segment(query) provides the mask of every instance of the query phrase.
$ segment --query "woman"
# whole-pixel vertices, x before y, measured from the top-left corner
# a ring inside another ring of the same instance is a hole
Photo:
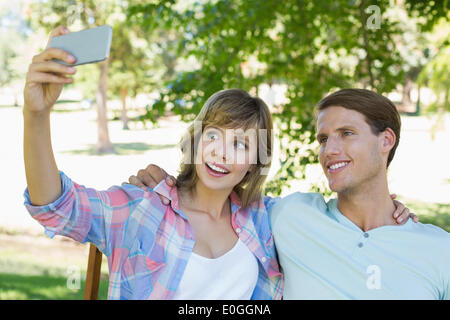
[[[173,189],[163,182],[151,190],[142,190],[132,185],[114,186],[105,191],[100,191],[77,184],[57,168],[52,149],[50,134],[50,110],[60,94],[64,84],[72,81],[67,75],[76,73],[74,69],[52,61],[57,58],[71,64],[75,60],[62,50],[47,47],[42,53],[35,56],[28,72],[24,93],[24,154],[27,184],[25,204],[31,215],[44,226],[49,236],[62,235],[83,243],[92,242],[107,256],[110,273],[108,299],[281,299],[284,279],[279,270],[264,201],[261,194],[265,176],[260,172],[270,167],[272,119],[265,102],[241,90],[227,90],[219,92],[209,98],[182,142],[183,160],[177,186]],[[66,33],[65,28],[60,27],[51,32],[51,37]],[[160,195],[170,199],[170,205],[164,205],[160,200]],[[263,154],[257,152],[260,146],[266,150]]]

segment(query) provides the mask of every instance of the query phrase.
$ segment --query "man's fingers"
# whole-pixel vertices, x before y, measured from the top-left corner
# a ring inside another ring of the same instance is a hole
[[[158,181],[152,177],[149,173],[142,169],[138,171],[138,173],[137,178],[144,184],[148,187],[153,188],[158,184]]]
[[[168,185],[172,187],[176,185],[176,179],[172,176],[171,175],[166,177],[166,182]]]
[[[158,183],[166,178],[167,174],[165,171],[158,166],[153,164],[149,164],[145,170],[143,170],[145,173],[145,175],[149,175]]]
[[[396,209],[394,214],[394,218],[397,218],[400,214],[405,208],[405,206],[401,202],[394,200],[394,205],[395,203]]]
[[[165,197],[161,195],[159,195],[159,197],[163,204],[168,205],[170,202],[170,200]]]
[[[145,185],[142,183],[140,179],[133,175],[129,177],[129,183],[134,185],[140,188],[145,190],[147,189]]]
[[[409,216],[409,209],[407,208],[405,208],[401,213],[399,217],[396,220],[398,224],[399,222],[399,224],[403,222],[406,222]]]
[[[398,196],[395,194],[390,194],[391,199],[395,200],[394,199]]]
[[[409,217],[412,218],[415,223],[419,222],[419,220],[418,215],[417,217],[414,213],[410,213]]]

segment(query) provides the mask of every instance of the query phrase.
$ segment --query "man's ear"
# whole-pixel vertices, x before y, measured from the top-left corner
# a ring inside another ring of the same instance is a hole
[[[387,128],[381,133],[382,137],[382,148],[385,152],[389,153],[390,151],[394,146],[396,142],[396,136],[394,132],[391,128]]]

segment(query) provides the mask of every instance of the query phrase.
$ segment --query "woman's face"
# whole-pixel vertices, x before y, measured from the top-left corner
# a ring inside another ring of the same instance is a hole
[[[257,144],[257,129],[249,129],[245,131],[242,129],[228,129],[211,126],[209,126],[204,129],[199,142],[195,162],[197,174],[201,182],[208,188],[215,190],[222,190],[231,191],[236,185],[242,181],[246,174],[254,168],[257,162],[258,147]]]

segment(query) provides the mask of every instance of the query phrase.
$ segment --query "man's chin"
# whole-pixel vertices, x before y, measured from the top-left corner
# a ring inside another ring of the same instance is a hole
[[[339,194],[342,193],[346,193],[347,189],[348,190],[347,186],[343,186],[345,185],[335,183],[335,184],[330,183],[329,186],[330,190]]]

